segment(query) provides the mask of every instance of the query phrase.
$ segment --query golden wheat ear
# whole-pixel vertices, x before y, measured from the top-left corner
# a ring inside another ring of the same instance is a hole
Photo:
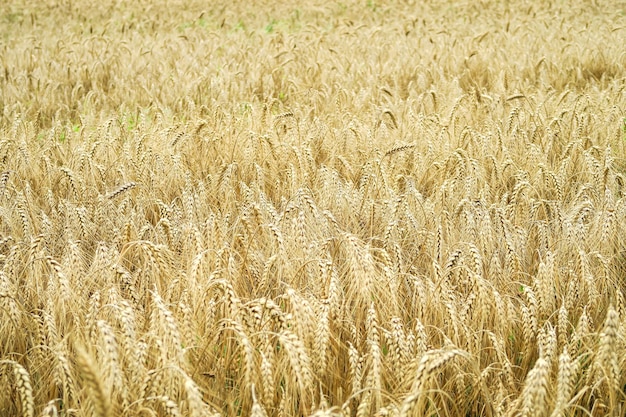
[[[107,200],[108,199],[113,199],[121,195],[127,191],[137,186],[137,183],[133,182],[129,182],[119,187],[106,195]]]
[[[87,389],[86,396],[88,407],[91,407],[93,411],[97,416],[104,417],[112,417],[113,406],[111,402],[111,396],[110,387],[105,384],[105,380],[100,370],[96,361],[91,354],[82,348],[77,348],[77,365],[80,371],[82,381]]]
[[[23,416],[28,417],[34,417],[34,404],[33,391],[30,374],[28,372],[22,365],[15,361],[11,360],[0,360],[0,367],[10,370],[12,370],[15,390],[16,390],[17,398],[19,398],[19,407]]]
[[[4,171],[0,176],[0,201],[4,196],[4,195],[8,181],[10,177],[11,171]]]

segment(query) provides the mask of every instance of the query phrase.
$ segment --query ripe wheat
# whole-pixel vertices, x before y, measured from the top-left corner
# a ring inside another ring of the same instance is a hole
[[[0,387],[0,415],[89,416],[370,416],[500,416],[623,415],[626,396],[626,312],[623,277],[626,270],[626,131],[625,56],[626,18],[619,5],[603,0],[585,4],[531,1],[491,2],[282,2],[270,6],[239,1],[133,2],[116,7],[80,0],[55,4],[7,0],[0,11]]]

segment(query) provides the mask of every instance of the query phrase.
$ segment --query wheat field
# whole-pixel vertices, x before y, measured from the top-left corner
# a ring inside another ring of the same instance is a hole
[[[118,2],[6,0],[0,9],[0,415],[28,417],[198,416],[626,416],[626,3],[603,1],[308,1],[150,1]]]

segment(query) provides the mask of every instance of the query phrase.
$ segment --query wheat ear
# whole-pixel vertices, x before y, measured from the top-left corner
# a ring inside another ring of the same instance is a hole
[[[425,385],[435,372],[451,360],[457,356],[465,356],[466,352],[456,349],[450,350],[436,350],[427,352],[420,360],[412,386],[410,393],[403,401],[400,408],[400,417],[408,417],[418,403],[424,392]],[[417,410],[421,412],[424,410]]]
[[[22,415],[25,417],[34,417],[34,404],[33,391],[29,373],[21,364],[12,360],[0,360],[0,366],[4,365],[5,367],[9,367],[13,369],[15,381],[15,387],[19,396]]]

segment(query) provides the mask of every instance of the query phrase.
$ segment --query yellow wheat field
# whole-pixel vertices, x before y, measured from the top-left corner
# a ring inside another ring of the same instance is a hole
[[[626,416],[626,3],[610,1],[326,1],[296,2],[166,1],[8,0],[0,7],[0,415],[33,417],[198,416]]]

